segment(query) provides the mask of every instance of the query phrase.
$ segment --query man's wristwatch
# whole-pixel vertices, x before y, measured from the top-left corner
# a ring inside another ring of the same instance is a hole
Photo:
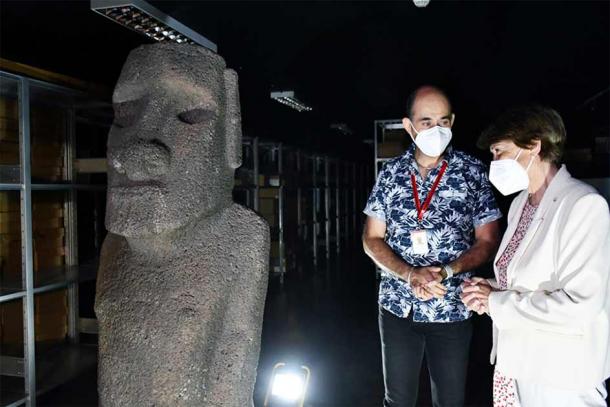
[[[454,273],[454,271],[449,264],[447,264],[443,266],[440,273],[443,278],[443,280],[453,277]]]

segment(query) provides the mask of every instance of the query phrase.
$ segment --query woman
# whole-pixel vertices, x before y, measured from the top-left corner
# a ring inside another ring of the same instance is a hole
[[[555,110],[539,106],[512,109],[504,114],[480,136],[478,146],[490,149],[494,159],[490,168],[490,181],[502,193],[506,195],[521,191],[513,200],[508,215],[508,226],[494,262],[495,279],[474,278],[464,283],[462,299],[471,310],[489,314],[493,321],[494,340],[491,361],[496,360],[494,379],[494,406],[552,407],[605,406],[606,390],[604,380],[610,376],[610,278],[610,216],[607,202],[591,187],[571,177],[565,166],[558,166],[566,136],[562,119]]]

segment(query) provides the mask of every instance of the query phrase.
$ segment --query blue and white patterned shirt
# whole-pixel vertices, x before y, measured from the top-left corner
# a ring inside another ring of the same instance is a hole
[[[425,212],[420,227],[417,220],[417,213],[411,181],[411,174],[415,175],[419,197],[422,204],[441,169],[441,163],[429,173],[425,180],[420,176],[415,159],[415,147],[413,144],[403,155],[387,161],[380,173],[363,212],[367,215],[386,222],[386,242],[394,252],[412,266],[440,266],[450,263],[471,247],[474,242],[474,228],[499,219],[502,215],[498,208],[487,177],[486,168],[481,161],[462,152],[447,148],[444,158],[448,165],[428,208]],[[459,273],[443,282],[448,291],[442,299],[433,298],[427,301],[421,301],[415,297],[408,283],[382,271],[378,303],[385,309],[399,317],[407,317],[412,307],[414,322],[451,322],[464,320],[470,317],[470,313],[460,300],[461,286],[464,279],[472,275],[468,272]],[[429,252],[425,255],[415,254],[412,249],[410,232],[422,228],[427,231]]]

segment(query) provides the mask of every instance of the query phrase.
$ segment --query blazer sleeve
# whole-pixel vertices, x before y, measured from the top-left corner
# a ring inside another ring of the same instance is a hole
[[[518,292],[512,290],[491,292],[489,299],[489,311],[494,322],[501,330],[535,324],[535,328],[544,329],[562,328],[569,325],[586,323],[588,319],[595,318],[603,308],[608,292],[610,240],[610,215],[607,202],[600,194],[590,193],[578,199],[557,227],[555,265],[554,274],[559,288],[553,291]]]

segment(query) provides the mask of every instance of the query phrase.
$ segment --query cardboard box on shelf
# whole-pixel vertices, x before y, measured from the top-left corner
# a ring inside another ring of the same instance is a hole
[[[17,143],[19,140],[19,133],[17,129],[12,130],[10,129],[1,129],[0,127],[0,141],[13,142]]]
[[[260,198],[259,201],[259,212],[274,215],[277,211],[277,200],[272,198]]]
[[[410,136],[408,134],[405,130],[401,128],[402,129],[398,129],[386,130],[384,133],[382,142],[395,142],[402,143],[404,144],[406,140],[410,140]]]
[[[39,240],[51,241],[56,240],[63,239],[65,235],[65,231],[62,226],[62,228],[38,229],[34,234],[34,239]]]
[[[0,239],[0,258],[7,258],[13,256],[21,257],[20,253],[21,253],[21,240],[8,240]]]
[[[40,250],[56,249],[60,248],[64,249],[65,243],[63,236],[58,238],[50,238],[52,239],[46,238],[43,239],[39,238],[34,238],[34,246]]]
[[[404,147],[403,143],[399,142],[384,142],[378,144],[378,158],[388,158],[395,157],[400,155],[404,152],[406,148]]]
[[[37,221],[37,219],[33,219],[33,231],[38,232],[46,230],[51,229],[63,228],[64,225],[63,218],[52,218],[50,219],[46,219],[43,221]]]
[[[34,250],[34,254],[37,258],[41,259],[47,257],[61,257],[65,256],[65,246],[63,245],[52,247],[35,245]]]
[[[32,213],[34,221],[38,221],[43,222],[47,219],[54,218],[63,218],[63,208],[55,208],[51,206],[43,206],[41,207],[33,208]]]
[[[264,187],[265,185],[265,175],[261,174],[259,174],[257,180],[257,185],[260,187]]]
[[[279,196],[279,188],[271,187],[267,187],[265,188],[259,188],[259,198],[278,198]]]
[[[19,212],[2,212],[0,215],[0,234],[17,234],[21,233],[21,220]]]
[[[18,104],[16,99],[9,99],[5,97],[0,97],[0,118],[10,118],[16,120],[18,119]]]
[[[35,295],[35,311],[34,315],[35,329],[35,339],[37,342],[46,341],[54,341],[63,340],[67,334],[68,315],[67,294],[65,290],[52,292]],[[0,345],[16,345],[23,344],[23,305],[22,300],[18,300],[0,304]]]
[[[59,209],[63,209],[63,196],[60,195],[50,196],[45,195],[39,195],[33,196],[34,200],[32,204],[33,211],[43,210]]]
[[[36,341],[48,341],[64,339],[67,334],[67,319],[68,315],[67,290],[61,290],[35,295],[35,323]]]
[[[271,258],[275,258],[279,257],[280,253],[279,241],[271,241],[270,244],[270,256]]]
[[[35,270],[54,269],[65,265],[64,255],[58,255],[54,256],[48,255],[42,256],[34,256],[34,266]]]
[[[259,214],[266,220],[270,227],[276,227],[278,224],[278,220],[276,215],[274,214],[264,213]]]
[[[17,299],[19,300],[2,303],[0,303],[0,345],[16,345],[23,344],[23,304],[21,299]]]
[[[107,173],[107,162],[106,158],[88,158],[86,159],[76,159],[74,163],[76,171],[82,173]]]

